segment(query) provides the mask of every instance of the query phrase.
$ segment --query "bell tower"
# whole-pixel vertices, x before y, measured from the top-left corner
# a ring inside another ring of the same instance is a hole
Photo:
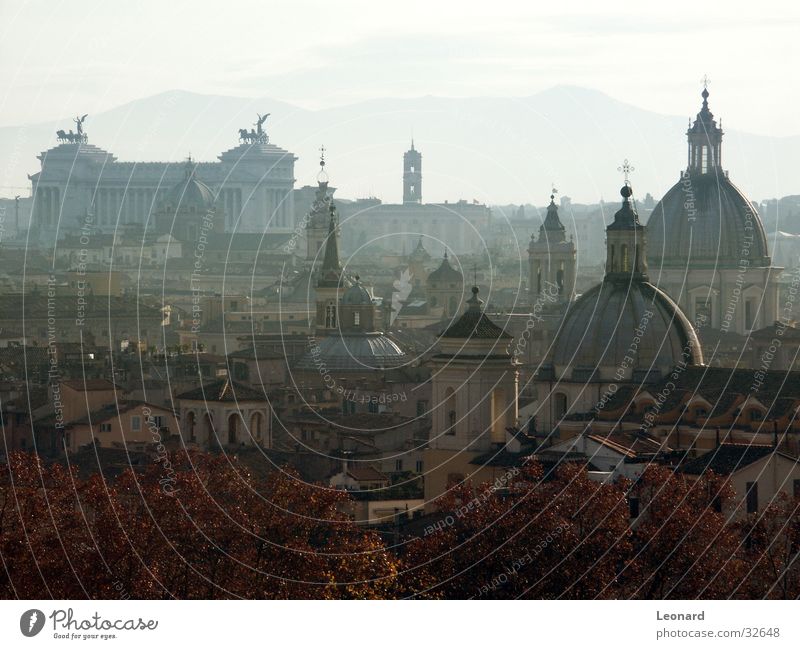
[[[573,240],[567,240],[565,227],[559,219],[558,208],[554,200],[557,189],[553,188],[546,216],[540,227],[538,241],[533,234],[528,248],[529,258],[529,293],[532,303],[545,297],[547,302],[565,303],[574,300],[575,290],[576,249]]]
[[[412,138],[411,148],[404,153],[403,164],[403,204],[420,204],[422,201],[422,190],[421,153],[416,150]]]

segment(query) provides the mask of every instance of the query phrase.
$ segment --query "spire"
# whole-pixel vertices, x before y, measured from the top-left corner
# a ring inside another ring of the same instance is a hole
[[[336,214],[335,207],[332,202],[330,208],[330,216],[328,232],[325,244],[325,250],[323,262],[318,283],[318,287],[338,287],[341,277],[341,269],[338,251]]]
[[[195,172],[196,165],[191,156],[191,154],[189,154],[184,164],[185,180],[189,180],[194,176]]]
[[[320,170],[317,176],[317,180],[320,188],[327,187],[329,179],[326,171],[325,170],[326,163],[325,158],[325,152],[326,150],[324,144],[320,148],[320,163],[319,161]]]
[[[553,187],[550,197],[551,200],[548,206],[546,216],[540,228],[539,239],[540,242],[560,243],[566,241],[565,227],[561,222],[558,213],[558,208],[554,201],[555,195],[559,191]]]

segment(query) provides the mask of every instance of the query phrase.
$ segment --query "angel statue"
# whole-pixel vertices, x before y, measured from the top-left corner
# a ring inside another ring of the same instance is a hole
[[[257,113],[258,117],[258,121],[254,124],[257,129],[257,133],[259,136],[263,135],[263,131],[262,126],[271,113],[267,113],[263,116]]]
[[[88,114],[84,114],[83,116],[77,116],[73,121],[75,122],[77,129],[77,133],[80,137],[84,134],[82,126]]]

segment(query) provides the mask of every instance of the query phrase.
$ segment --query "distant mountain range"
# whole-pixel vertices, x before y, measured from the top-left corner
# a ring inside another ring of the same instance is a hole
[[[630,179],[639,198],[649,191],[657,198],[678,180],[680,170],[686,166],[685,133],[689,119],[700,109],[700,96],[687,101],[685,117],[659,115],[615,100],[600,92],[576,87],[560,86],[522,98],[450,98],[380,99],[316,111],[302,109],[270,98],[255,99],[204,95],[177,90],[145,98],[88,117],[85,126],[90,142],[115,154],[121,161],[181,160],[190,154],[197,160],[210,160],[238,143],[238,128],[251,128],[257,113],[272,113],[265,125],[273,143],[297,154],[296,186],[315,183],[320,145],[325,144],[331,183],[338,188],[337,196],[352,198],[373,195],[392,203],[401,197],[402,155],[413,139],[423,155],[423,198],[431,202],[475,199],[492,204],[521,203],[546,204],[552,183],[576,202],[616,201],[623,176],[616,170],[627,157],[636,169]],[[753,135],[726,128],[722,160],[732,179],[755,201],[800,192],[800,136],[777,138]],[[27,194],[27,175],[39,169],[38,154],[56,144],[55,130],[74,128],[69,116],[56,122],[0,128],[0,195]],[[725,107],[715,105],[712,93],[710,107],[725,128]]]

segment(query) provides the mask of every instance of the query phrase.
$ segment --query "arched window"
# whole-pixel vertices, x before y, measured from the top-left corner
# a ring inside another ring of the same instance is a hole
[[[263,417],[260,412],[256,412],[251,416],[250,430],[251,434],[259,444],[263,439]]]
[[[622,269],[621,267],[622,272],[630,272],[630,266],[628,246],[624,243],[621,247],[621,257]]]
[[[556,393],[554,396],[554,415],[556,419],[561,419],[566,415],[568,406],[567,396],[563,393]]]
[[[239,415],[236,413],[229,415],[228,424],[228,445],[236,445],[238,438],[238,427]]]
[[[564,280],[565,272],[564,263],[562,260],[556,274],[556,281],[558,288],[558,294],[562,295],[564,291]]]
[[[501,444],[505,442],[506,416],[506,411],[507,407],[506,400],[506,391],[502,388],[495,388],[491,394],[490,411],[491,409],[491,436],[490,438],[492,442]]]
[[[445,411],[446,415],[445,428],[445,432],[452,435],[456,434],[456,423],[457,419],[456,406],[456,396],[452,387],[448,387],[445,393]]]
[[[195,430],[196,424],[196,419],[194,411],[189,411],[187,414],[185,431],[185,435],[191,443],[196,441],[196,434]]]
[[[204,416],[204,429],[205,439],[204,441],[206,445],[210,445],[213,439],[215,439],[215,432],[212,419],[210,415],[207,412]]]

